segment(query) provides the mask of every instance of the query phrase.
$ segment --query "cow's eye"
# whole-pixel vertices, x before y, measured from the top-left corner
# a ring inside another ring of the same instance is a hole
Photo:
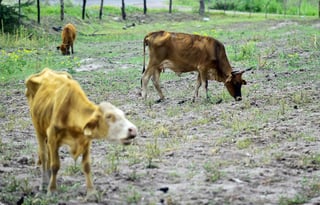
[[[113,117],[113,115],[111,114],[107,114],[106,117],[106,119],[112,119]]]

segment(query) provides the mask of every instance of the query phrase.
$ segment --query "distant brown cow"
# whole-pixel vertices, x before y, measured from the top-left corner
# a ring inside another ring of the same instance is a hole
[[[30,108],[31,117],[35,128],[38,144],[39,165],[42,164],[42,179],[41,190],[48,184],[48,194],[55,192],[57,187],[56,182],[57,174],[60,167],[59,152],[59,147],[65,144],[70,147],[70,153],[75,161],[81,154],[82,158],[82,167],[86,179],[87,195],[89,196],[95,191],[91,177],[90,158],[90,151],[91,141],[95,139],[105,139],[119,142],[125,145],[130,144],[137,134],[137,128],[127,119],[122,111],[109,103],[103,102],[97,105],[90,101],[77,82],[72,79],[71,75],[65,72],[58,72],[45,68],[42,72],[30,76],[26,81],[26,95]],[[49,185],[47,179],[50,178]]]
[[[215,80],[224,83],[231,96],[232,96],[238,101],[242,99],[241,92],[241,86],[246,84],[246,81],[242,79],[242,74],[246,71],[233,71],[230,65],[226,54],[224,45],[214,38],[196,35],[163,31],[158,31],[147,34],[144,39],[144,52],[143,75],[141,79],[142,92],[142,96],[145,100],[147,96],[147,87],[150,77],[160,97],[159,101],[163,100],[164,96],[161,90],[159,83],[160,74],[165,68],[169,68],[178,74],[186,72],[196,71],[198,72],[197,83],[193,100],[198,96],[198,91],[201,85],[203,84],[205,88],[207,99],[208,97],[208,80]],[[149,46],[149,63],[147,68],[145,71],[145,47]]]
[[[63,55],[70,55],[70,46],[71,48],[72,55],[74,52],[73,46],[76,36],[76,29],[74,25],[70,23],[66,24],[62,31],[61,35],[62,37],[62,44],[56,48],[59,50],[60,49]]]

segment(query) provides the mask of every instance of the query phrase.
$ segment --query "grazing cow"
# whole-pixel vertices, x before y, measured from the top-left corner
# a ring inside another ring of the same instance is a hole
[[[242,100],[241,91],[241,86],[246,84],[246,81],[242,79],[242,74],[246,71],[233,71],[230,65],[226,54],[224,45],[214,38],[196,35],[163,31],[158,31],[147,34],[144,39],[144,52],[143,75],[141,79],[142,92],[142,96],[145,100],[147,96],[147,87],[150,77],[160,97],[159,101],[163,100],[164,96],[161,90],[159,83],[160,74],[165,68],[169,68],[178,74],[186,72],[196,71],[198,72],[197,83],[193,100],[198,96],[198,91],[201,85],[203,84],[205,88],[207,99],[208,97],[208,80],[215,80],[224,83],[231,96],[237,101]],[[145,71],[145,47],[149,46],[149,63],[147,68]]]
[[[62,44],[56,48],[58,49],[56,50],[61,50],[62,54],[65,55],[70,55],[70,46],[71,48],[72,55],[74,52],[73,46],[76,36],[76,29],[74,25],[70,23],[69,23],[67,24],[66,24],[62,31],[61,35],[62,37]]]
[[[34,127],[35,127],[38,144],[39,165],[42,165],[42,179],[41,190],[48,184],[48,195],[49,194],[56,191],[56,179],[58,171],[60,167],[59,152],[59,147],[66,143],[70,148],[70,153],[75,161],[81,154],[82,158],[82,167],[86,180],[87,192],[87,196],[95,193],[93,183],[91,178],[90,161],[90,151],[91,141],[95,139],[105,139],[113,141],[117,141],[125,145],[130,144],[137,134],[137,128],[127,119],[121,110],[109,103],[103,102],[97,105],[88,100],[87,96],[76,81],[72,79],[71,75],[65,72],[58,72],[45,68],[42,72],[30,76],[26,81],[26,94]],[[48,182],[48,176],[50,178],[49,185]]]

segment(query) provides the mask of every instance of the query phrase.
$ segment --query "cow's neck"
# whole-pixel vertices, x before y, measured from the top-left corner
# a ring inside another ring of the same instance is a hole
[[[231,67],[228,69],[221,69],[219,70],[218,75],[217,75],[215,80],[219,81],[217,82],[221,82],[225,83],[228,78],[232,75],[231,72],[232,74],[232,69]]]

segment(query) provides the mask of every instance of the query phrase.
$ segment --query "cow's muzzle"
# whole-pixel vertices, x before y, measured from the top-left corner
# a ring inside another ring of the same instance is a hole
[[[137,129],[136,127],[132,127],[128,129],[128,134],[126,138],[121,140],[121,143],[125,145],[130,145],[135,137],[137,136]]]

